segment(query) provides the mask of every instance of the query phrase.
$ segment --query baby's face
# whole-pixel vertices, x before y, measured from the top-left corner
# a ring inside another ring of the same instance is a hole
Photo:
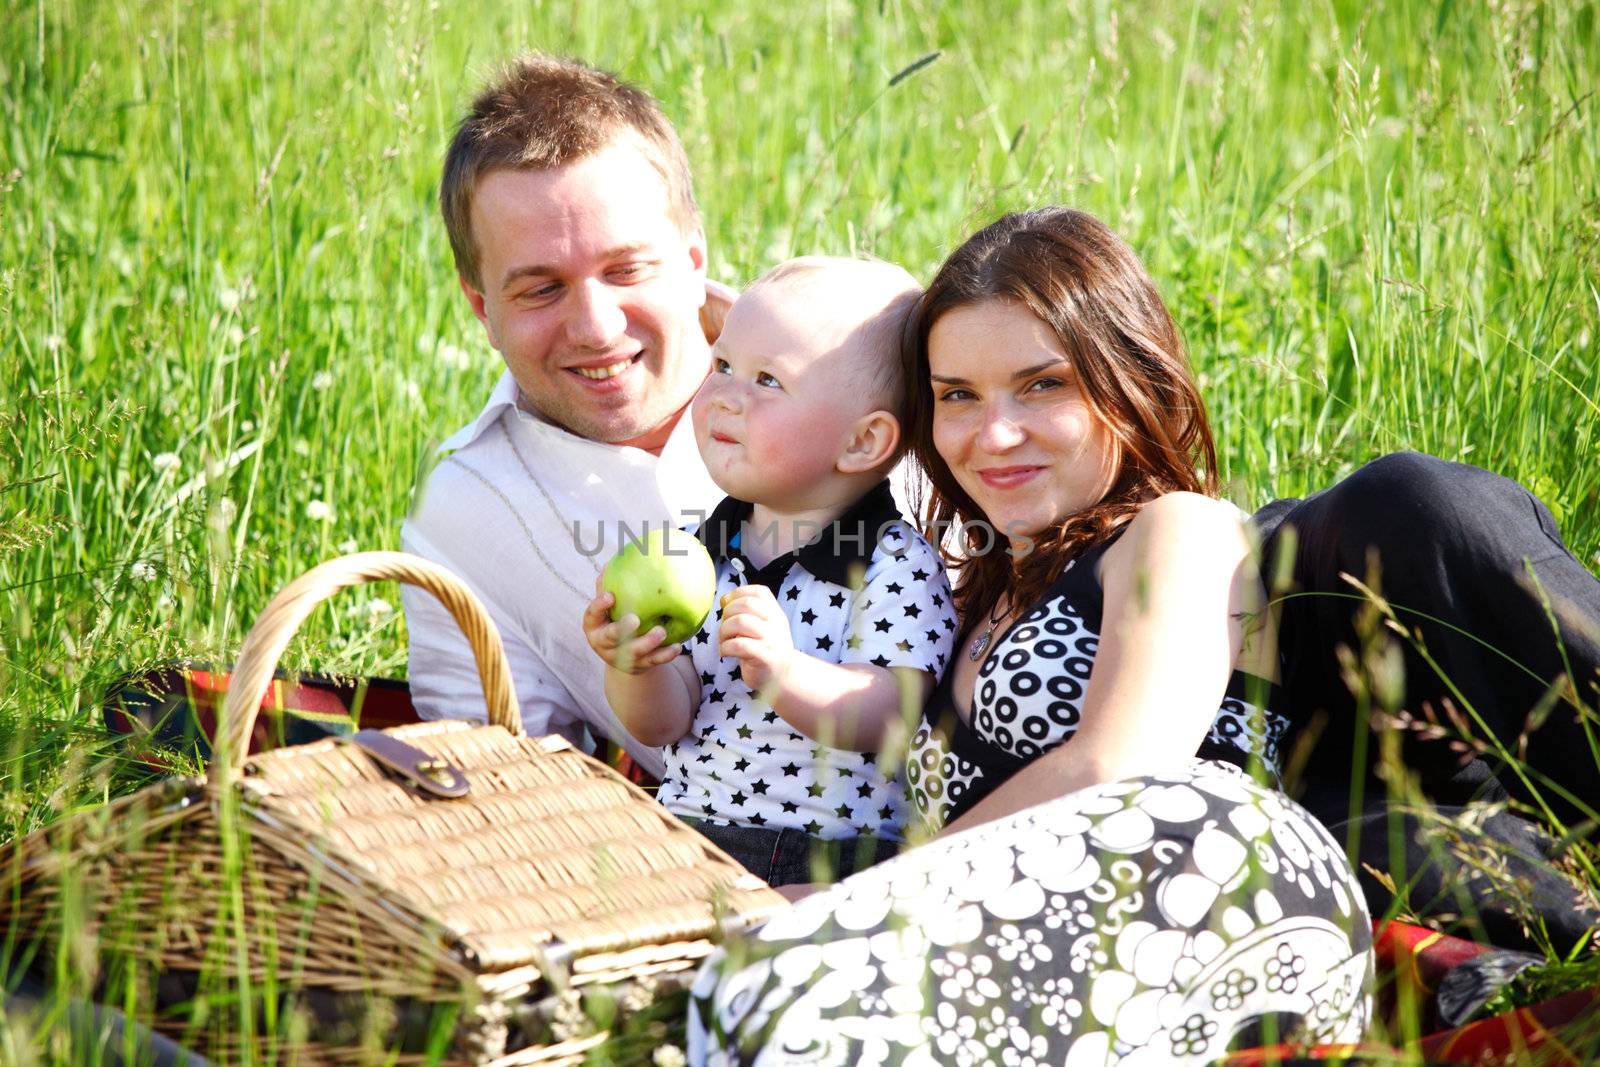
[[[865,379],[856,331],[861,323],[830,317],[830,308],[794,299],[799,294],[782,283],[758,286],[735,302],[713,351],[712,371],[693,400],[692,415],[697,441],[709,473],[723,491],[737,498],[790,512],[825,506],[832,500],[834,467],[857,420],[877,407],[860,386]]]

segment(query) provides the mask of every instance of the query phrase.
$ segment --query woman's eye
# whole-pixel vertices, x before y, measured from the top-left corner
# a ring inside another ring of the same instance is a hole
[[[939,402],[950,402],[969,399],[971,395],[968,390],[957,388],[953,388],[945,392],[938,397]]]
[[[1028,391],[1044,391],[1060,387],[1064,384],[1061,379],[1048,377],[1036,380],[1028,385]]]
[[[763,371],[758,373],[755,380],[758,385],[771,388],[781,388],[781,384],[774,376],[767,372]]]

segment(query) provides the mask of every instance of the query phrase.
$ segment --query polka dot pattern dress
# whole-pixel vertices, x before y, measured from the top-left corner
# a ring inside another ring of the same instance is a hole
[[[1370,1014],[1371,928],[1359,887],[1339,846],[1304,810],[1227,759],[1198,757],[1184,770],[1099,785],[923,845],[800,902],[752,934],[725,944],[705,963],[691,994],[689,1062],[716,1065],[863,1064],[1146,1064],[1212,1061],[1228,1050],[1272,1041],[1339,1042],[1359,1040]],[[1011,727],[1012,746],[1053,743],[1024,729],[1024,707],[1055,699],[1076,708],[1068,668],[1037,669],[1012,718],[1001,686],[1039,658],[1005,667],[1005,657],[1027,641],[1062,640],[1067,648],[1054,662],[1093,654],[1099,611],[1077,621],[1097,624],[1071,633],[1051,632],[1053,613],[1028,612],[990,655],[997,665],[979,678],[974,721],[986,679],[995,681],[991,732]],[[972,745],[974,774],[943,776],[944,783],[1003,780],[1012,752]],[[950,768],[962,772],[962,757],[952,752]]]

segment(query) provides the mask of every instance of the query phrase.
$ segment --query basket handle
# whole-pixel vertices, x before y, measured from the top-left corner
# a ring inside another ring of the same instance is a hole
[[[509,669],[498,630],[478,599],[456,576],[438,564],[410,553],[374,551],[343,556],[320,564],[283,588],[261,613],[245,639],[231,677],[218,734],[227,741],[213,756],[214,769],[225,756],[228,770],[237,775],[248,755],[248,741],[263,699],[285,647],[313,609],[340,589],[376,581],[394,580],[419,586],[436,596],[462,629],[474,654],[488,710],[488,721],[520,737],[524,733]]]

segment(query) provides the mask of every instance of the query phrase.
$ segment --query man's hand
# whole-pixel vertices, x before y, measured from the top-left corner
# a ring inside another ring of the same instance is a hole
[[[765,694],[769,702],[773,699],[796,652],[789,623],[771,591],[762,585],[748,585],[737,588],[722,598],[719,656],[738,658],[741,666],[741,678],[752,691]]]
[[[613,623],[608,613],[615,602],[614,595],[601,589],[601,578],[596,578],[596,597],[587,606],[583,615],[583,627],[589,645],[608,666],[623,673],[637,674],[671,661],[680,653],[681,646],[674,644],[664,646],[665,629],[657,625],[642,634],[637,634],[640,619],[631,612]]]

